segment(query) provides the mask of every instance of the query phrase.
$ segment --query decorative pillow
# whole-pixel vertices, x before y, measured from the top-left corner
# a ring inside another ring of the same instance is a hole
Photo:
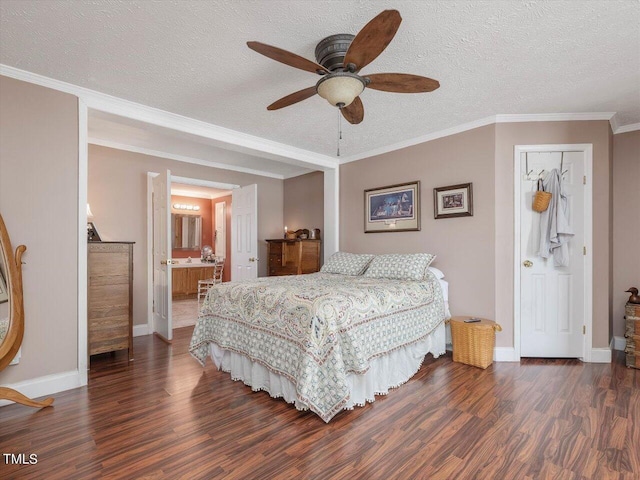
[[[384,278],[406,280],[424,280],[428,266],[435,259],[435,255],[422,253],[420,254],[393,254],[377,255],[373,260],[364,275],[365,277],[376,278]]]
[[[362,274],[374,257],[374,255],[368,254],[356,254],[344,252],[336,252],[325,262],[320,271],[324,273],[329,273],[356,276]]]
[[[428,269],[430,271],[435,275],[437,279],[441,279],[445,276],[443,272],[440,270],[434,267],[429,266]]]

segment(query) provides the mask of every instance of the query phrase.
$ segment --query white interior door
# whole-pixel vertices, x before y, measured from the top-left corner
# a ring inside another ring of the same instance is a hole
[[[568,200],[569,222],[575,234],[568,243],[569,255],[568,266],[555,266],[553,256],[547,259],[538,256],[540,240],[540,213],[531,210],[537,182],[528,178],[536,178],[541,171],[549,172],[553,168],[560,169],[561,154],[557,152],[531,152],[521,155],[521,192],[520,216],[521,220],[520,251],[520,279],[521,357],[546,357],[550,358],[583,357],[584,353],[583,329],[585,316],[585,301],[584,294],[585,276],[584,237],[585,233],[584,216],[585,189],[583,184],[584,168],[584,152],[564,152],[562,166],[564,172],[563,185]],[[526,178],[527,169],[531,174]]]
[[[215,255],[221,257],[226,257],[226,202],[219,202],[215,204]]]
[[[170,206],[171,196],[170,192],[171,184],[171,172],[167,170],[153,178],[153,332],[167,341],[172,341],[172,294],[171,261],[171,211]]]
[[[258,247],[257,238],[257,185],[254,184],[232,190],[232,203],[233,207],[231,240],[232,244],[232,264],[231,281],[237,281],[257,278]]]

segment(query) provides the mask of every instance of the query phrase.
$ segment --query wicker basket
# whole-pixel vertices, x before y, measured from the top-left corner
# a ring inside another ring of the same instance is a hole
[[[463,322],[471,317],[453,317],[450,321],[451,333],[453,348],[453,361],[486,369],[492,362],[495,343],[495,332],[502,330],[501,326],[490,320],[482,319],[480,322],[468,323]]]
[[[546,211],[550,203],[552,193],[543,191],[542,186],[542,182],[540,179],[538,182],[538,189],[535,193],[532,206],[533,210],[540,213]]]

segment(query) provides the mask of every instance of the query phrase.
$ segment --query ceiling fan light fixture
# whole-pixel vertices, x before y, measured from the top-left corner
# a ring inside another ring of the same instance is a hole
[[[328,101],[331,105],[336,106],[345,107],[351,104],[355,98],[359,96],[365,88],[366,84],[365,80],[361,77],[355,74],[347,72],[335,72],[321,78],[316,85],[317,94]]]

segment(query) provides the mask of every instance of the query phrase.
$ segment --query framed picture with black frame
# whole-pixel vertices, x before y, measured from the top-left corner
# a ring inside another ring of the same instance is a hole
[[[444,187],[434,188],[434,219],[450,218],[468,216],[473,216],[473,197],[472,182],[463,184],[453,185]]]

